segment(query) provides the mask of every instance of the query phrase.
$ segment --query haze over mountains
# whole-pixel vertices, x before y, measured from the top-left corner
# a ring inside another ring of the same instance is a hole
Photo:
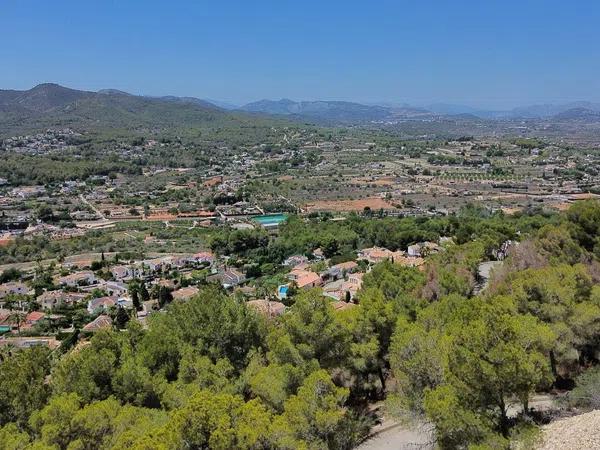
[[[425,108],[409,106],[371,105],[342,101],[295,101],[287,99],[275,100],[261,100],[238,107],[226,103],[190,97],[164,96],[160,97],[140,96],[113,89],[106,89],[96,92],[72,89],[52,83],[44,83],[26,91],[10,90],[0,90],[0,131],[36,125],[40,127],[47,126],[95,125],[109,127],[120,127],[191,126],[201,123],[222,121],[240,123],[246,121],[259,120],[257,113],[261,116],[266,115],[321,124],[355,124],[404,120],[434,120],[438,118],[460,117],[473,120],[532,119],[550,119],[562,121],[600,121],[600,104],[588,102],[576,102],[560,105],[537,105],[520,107],[507,111],[485,111],[465,106],[440,103],[429,105]]]
[[[564,114],[574,110],[573,117],[595,117],[600,110],[600,104],[583,101],[557,105],[547,104],[518,107],[510,110],[484,110],[462,105],[437,103],[421,107],[406,105],[397,106],[383,105],[367,105],[349,102],[329,101],[303,101],[297,102],[287,99],[283,99],[276,101],[265,99],[242,106],[241,110],[277,115],[306,116],[327,119],[352,120],[368,120],[373,121],[391,119],[395,117],[411,117],[469,115],[483,119],[546,118],[557,116],[567,118],[571,114]]]

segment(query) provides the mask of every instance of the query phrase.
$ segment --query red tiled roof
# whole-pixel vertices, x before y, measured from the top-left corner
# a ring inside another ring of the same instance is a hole
[[[37,311],[33,311],[35,312],[30,312],[26,317],[26,322],[36,322],[42,319],[45,315],[45,313]]]

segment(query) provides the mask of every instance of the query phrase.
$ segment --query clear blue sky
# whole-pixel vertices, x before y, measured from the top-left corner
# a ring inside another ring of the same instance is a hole
[[[262,98],[323,99],[425,103],[440,101],[498,108],[524,104],[578,100],[600,101],[600,0],[445,0],[435,1],[239,0],[184,1],[178,0],[0,0],[0,88],[26,89],[46,80],[81,89],[115,88],[138,94],[161,95],[187,95],[241,103]]]

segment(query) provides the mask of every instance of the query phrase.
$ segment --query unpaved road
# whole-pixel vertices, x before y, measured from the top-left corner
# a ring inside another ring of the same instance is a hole
[[[558,420],[542,427],[542,433],[540,450],[561,450],[600,449],[600,409],[583,414]]]
[[[357,450],[430,450],[434,449],[432,434],[431,429],[425,425],[421,425],[417,424],[411,427],[389,421],[376,428],[380,428],[380,431],[374,430],[373,436],[361,444]]]

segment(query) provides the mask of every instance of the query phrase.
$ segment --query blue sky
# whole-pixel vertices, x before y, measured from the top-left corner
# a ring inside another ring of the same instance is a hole
[[[26,89],[46,80],[81,89],[115,88],[138,94],[196,96],[240,103],[263,98],[325,99],[422,104],[433,102],[459,103],[482,107],[503,108],[526,104],[580,100],[600,101],[600,2],[596,0],[564,1],[545,0],[345,1],[281,0],[277,1],[83,0],[0,0],[0,88]]]

